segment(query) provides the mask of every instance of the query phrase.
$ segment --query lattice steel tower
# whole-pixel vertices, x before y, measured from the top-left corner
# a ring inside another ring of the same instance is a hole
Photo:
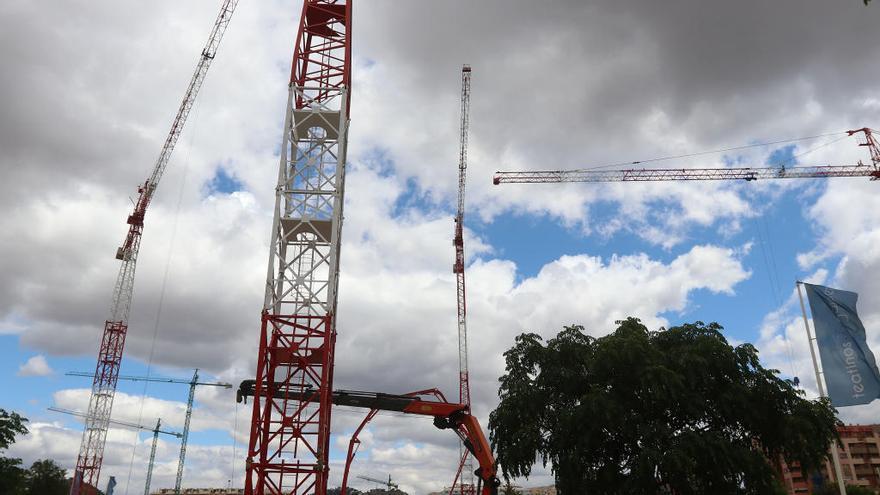
[[[282,141],[263,310],[250,437],[246,467],[245,493],[249,495],[326,494],[327,486],[338,280],[347,137],[349,121],[351,0],[306,0],[303,6],[294,54]]]
[[[470,65],[463,65],[461,72],[460,145],[459,149],[457,206],[453,244],[455,248],[455,261],[453,268],[456,278],[457,323],[459,350],[459,375],[460,395],[459,402],[466,405],[469,413],[471,402],[470,397],[468,363],[467,324],[467,312],[465,278],[465,257],[463,236],[468,146],[471,70]],[[470,495],[476,493],[473,474],[473,463],[468,451],[462,444],[460,449],[461,459],[449,494]]]
[[[146,213],[157,188],[213,59],[239,0],[224,0],[207,42],[202,51],[196,68],[151,174],[138,190],[139,198],[132,213],[127,220],[129,229],[122,246],[117,249],[116,257],[121,263],[114,289],[110,314],[106,321],[99,351],[88,410],[76,466],[69,494],[77,495],[83,492],[93,493],[97,486],[103,459],[104,447],[123,353],[133,292],[137,260]]]

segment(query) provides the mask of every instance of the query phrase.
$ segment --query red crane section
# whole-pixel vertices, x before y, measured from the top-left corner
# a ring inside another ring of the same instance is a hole
[[[69,494],[78,495],[82,492],[92,492],[98,483],[103,460],[105,442],[122,359],[133,292],[137,260],[147,210],[178,140],[239,0],[224,0],[207,42],[203,49],[195,70],[158,158],[148,179],[138,189],[139,196],[133,212],[126,220],[129,227],[125,240],[117,250],[116,257],[121,263],[114,289],[110,315],[106,321],[97,359],[89,406],[84,425],[84,430]]]
[[[456,278],[457,323],[459,348],[459,379],[460,393],[459,402],[467,407],[469,413],[471,402],[469,384],[468,357],[466,288],[465,281],[465,258],[463,232],[464,222],[469,121],[471,74],[472,70],[469,65],[463,65],[461,72],[460,146],[459,150],[457,206],[453,244],[455,248],[455,260],[453,268]],[[461,448],[461,457],[456,474],[450,489],[450,494],[471,495],[475,493],[471,474],[473,466],[469,458],[469,450]]]
[[[331,414],[339,264],[349,107],[352,2],[343,0],[305,0],[294,50],[282,142],[260,333],[250,437],[246,462],[245,489],[246,495],[325,495],[328,487]]]
[[[850,136],[862,132],[866,141],[858,144],[869,149],[871,164],[858,163],[849,165],[831,165],[796,167],[735,167],[729,168],[639,169],[607,170],[584,169],[580,170],[510,171],[498,171],[493,178],[493,184],[517,183],[611,182],[684,181],[729,180],[747,180],[814,178],[850,177],[867,177],[874,181],[880,179],[880,151],[869,127],[847,131]]]

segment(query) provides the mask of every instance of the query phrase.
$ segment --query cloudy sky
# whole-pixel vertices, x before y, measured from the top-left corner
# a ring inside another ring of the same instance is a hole
[[[494,406],[503,353],[523,330],[550,336],[576,322],[598,337],[614,329],[613,321],[632,314],[654,328],[692,320],[720,321],[732,342],[755,342],[764,360],[787,376],[799,376],[809,396],[816,390],[793,283],[798,278],[860,292],[859,308],[874,348],[880,347],[880,184],[858,179],[749,183],[554,185],[490,185],[494,170],[577,168],[822,135],[814,138],[660,163],[669,166],[853,163],[868,156],[843,130],[878,126],[880,71],[875,61],[880,11],[857,0],[638,1],[373,0],[355,5],[352,117],[340,287],[336,387],[401,392],[436,386],[455,397],[457,365],[452,239],[461,63],[473,65],[467,233],[472,396],[483,423]],[[86,409],[89,382],[63,373],[92,368],[118,265],[114,258],[136,190],[153,165],[220,1],[85,2],[7,0],[0,5],[0,171],[0,379],[5,391],[0,406],[29,416],[31,433],[10,450],[26,462],[50,456],[69,468],[74,464],[82,429],[78,420],[44,410],[49,406]],[[198,367],[205,378],[236,382],[253,375],[286,83],[301,3],[291,0],[241,1],[147,219],[122,373],[187,378]],[[393,476],[411,494],[422,494],[450,483],[458,450],[455,439],[424,420],[381,414],[365,434],[353,475]],[[250,410],[222,389],[198,389],[184,486],[241,486]],[[114,410],[117,419],[182,427],[186,387],[120,382]],[[117,494],[142,492],[150,437],[112,428],[101,478],[117,477]],[[349,438],[362,413],[339,408],[334,414],[334,481]],[[172,487],[178,446],[175,438],[160,439],[153,487]],[[846,422],[877,421],[880,405],[841,408]],[[548,471],[539,468],[522,486],[549,484]]]

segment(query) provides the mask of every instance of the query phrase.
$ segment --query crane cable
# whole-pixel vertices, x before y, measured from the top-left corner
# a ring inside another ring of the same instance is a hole
[[[782,308],[783,304],[782,291],[779,274],[779,269],[776,262],[775,252],[766,219],[762,216],[759,221],[754,219],[753,223],[757,233],[770,288],[777,307]],[[818,145],[799,153],[795,154],[773,165],[784,167],[788,165],[796,165],[796,161],[800,158],[849,137],[848,132],[845,135]],[[794,354],[790,340],[784,333],[784,327],[782,338],[791,376],[797,378],[800,374],[800,368],[795,363]],[[820,136],[815,136],[815,138],[838,134],[837,133]],[[766,144],[780,144],[778,141]],[[797,140],[803,140],[811,138],[801,138]]]
[[[593,170],[614,167],[619,167],[677,159],[741,150],[757,147],[761,147],[809,140],[832,136],[836,136],[842,133],[845,135],[840,138],[840,140],[850,136],[846,131],[837,131],[839,132],[828,133],[789,139],[758,143],[705,151],[682,154],[627,162],[620,162],[583,168],[579,170]]]
[[[196,100],[193,118],[189,127],[190,139],[183,162],[182,173],[175,211],[171,225],[172,229],[165,259],[165,264],[154,321],[154,325],[147,362],[146,378],[150,378],[151,374],[156,345],[161,319],[171,264],[175,247],[180,213],[184,196],[190,161],[190,156],[197,132],[201,107],[200,100]],[[126,485],[124,495],[128,495],[135,456],[139,439],[139,433],[137,433],[133,445]],[[138,424],[142,421],[143,412],[149,381],[145,379],[139,403]]]

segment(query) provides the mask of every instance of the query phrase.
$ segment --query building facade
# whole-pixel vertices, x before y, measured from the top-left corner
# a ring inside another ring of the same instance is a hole
[[[880,425],[848,425],[837,428],[844,448],[838,448],[842,474],[845,484],[866,487],[880,493]],[[792,495],[812,495],[814,487],[823,482],[833,484],[837,483],[831,461],[827,461],[820,473],[803,473],[797,465],[789,466],[783,461],[781,465],[781,474],[788,493]]]

